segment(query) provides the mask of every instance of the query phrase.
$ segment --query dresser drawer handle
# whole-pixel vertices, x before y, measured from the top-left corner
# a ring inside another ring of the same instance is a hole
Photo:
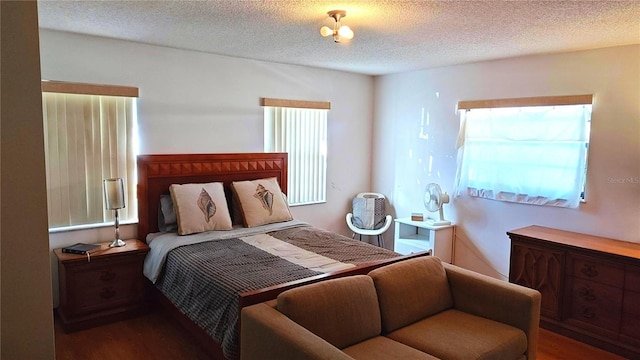
[[[591,307],[583,307],[581,310],[581,316],[587,319],[591,319],[595,318],[596,314],[595,313]]]
[[[592,290],[586,287],[582,287],[584,288],[579,289],[578,294],[582,299],[588,301],[592,301],[596,299],[596,297],[593,293]]]
[[[112,298],[117,293],[111,288],[104,288],[100,293],[101,298],[106,299]]]
[[[116,276],[116,273],[113,272],[108,270],[103,270],[100,276],[100,280],[103,281],[109,281],[113,280]]]
[[[590,277],[594,277],[598,276],[598,272],[596,269],[596,265],[586,264],[585,264],[581,270],[582,273],[586,276]]]

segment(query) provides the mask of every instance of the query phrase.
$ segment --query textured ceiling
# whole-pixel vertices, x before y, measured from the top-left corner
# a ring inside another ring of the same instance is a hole
[[[311,66],[375,75],[517,56],[563,52],[640,43],[640,1],[414,1],[300,1],[278,0],[248,1],[76,1],[40,0],[38,4],[40,28],[94,35],[244,58]],[[341,22],[355,31],[353,40],[337,43],[320,35],[319,30],[322,25],[332,26],[334,21],[325,14],[334,9],[347,10],[347,15]]]

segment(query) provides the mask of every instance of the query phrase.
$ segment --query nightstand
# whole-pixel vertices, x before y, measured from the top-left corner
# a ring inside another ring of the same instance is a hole
[[[142,272],[144,260],[149,248],[144,242],[134,239],[128,239],[123,247],[108,248],[109,242],[100,243],[102,248],[88,256],[65,253],[60,249],[53,250],[58,260],[59,285],[60,301],[57,311],[62,326],[65,331],[73,331],[94,326],[108,322],[119,320],[140,314],[148,308],[145,279]]]
[[[394,251],[405,255],[417,252],[431,250],[433,255],[438,257],[445,262],[451,263],[454,255],[453,245],[454,231],[454,225],[434,226],[425,221],[414,221],[409,218],[394,219],[395,224]]]

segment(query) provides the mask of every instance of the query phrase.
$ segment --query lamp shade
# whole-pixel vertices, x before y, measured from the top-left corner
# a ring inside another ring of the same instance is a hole
[[[122,178],[110,178],[103,181],[104,186],[105,202],[105,208],[109,210],[114,210],[121,209],[125,207],[124,187],[124,183]]]

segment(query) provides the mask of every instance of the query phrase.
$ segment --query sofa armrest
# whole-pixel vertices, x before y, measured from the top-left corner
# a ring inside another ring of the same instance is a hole
[[[453,298],[454,306],[458,310],[510,325],[523,330],[526,334],[528,343],[527,352],[527,359],[536,359],[540,313],[541,294],[536,290],[497,279],[452,265],[444,263],[446,272]]]
[[[296,323],[278,311],[267,303],[260,303],[242,309],[241,313],[240,350],[241,360],[271,359],[276,360],[284,360],[288,359],[297,360],[319,360],[323,359],[332,360],[354,360],[340,350]]]

